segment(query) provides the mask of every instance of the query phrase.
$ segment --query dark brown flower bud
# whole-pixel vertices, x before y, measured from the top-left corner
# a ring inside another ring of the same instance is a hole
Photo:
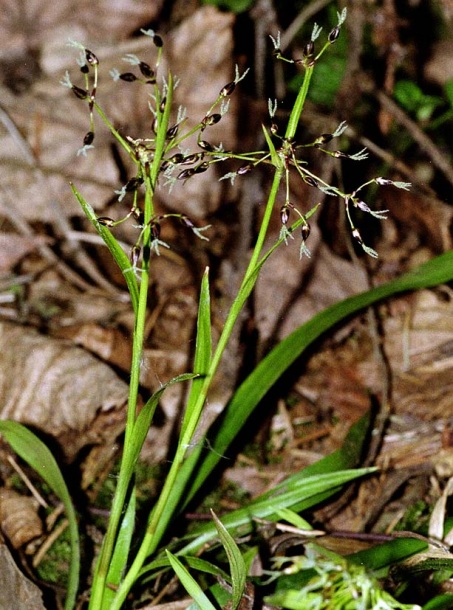
[[[143,178],[139,177],[135,177],[131,179],[126,183],[125,187],[125,191],[127,192],[131,192],[136,191],[141,184],[143,184]]]
[[[206,116],[202,121],[203,126],[208,126],[213,125],[217,123],[221,120],[222,116],[218,113],[214,113],[214,114]]]
[[[198,161],[203,155],[203,153],[195,153],[184,157],[184,158],[182,162],[184,164],[189,165],[194,163]]]
[[[194,168],[189,168],[187,169],[182,171],[178,174],[177,179],[180,180],[184,180],[189,178],[194,175],[195,171]]]
[[[305,241],[309,236],[311,232],[311,229],[309,224],[307,223],[305,224],[303,224],[301,228],[302,239]]]
[[[153,38],[153,41],[155,45],[157,48],[161,48],[163,45],[163,41],[161,37],[159,35],[155,34]]]
[[[134,74],[130,72],[126,72],[119,75],[119,78],[124,81],[127,82],[133,82],[137,80],[137,78]]]
[[[194,173],[202,173],[208,169],[209,167],[209,163],[205,162],[204,162],[194,168]]]
[[[277,134],[278,130],[278,125],[276,123],[272,123],[270,129],[270,130],[273,135]]]
[[[76,97],[83,100],[88,98],[88,91],[77,86],[73,85],[71,89]]]
[[[87,132],[83,140],[83,144],[86,145],[91,145],[94,140],[94,136],[95,136],[94,132],[90,131],[88,132]]]
[[[235,81],[232,81],[227,84],[221,89],[220,94],[222,96],[228,96],[232,94],[234,92],[236,85]]]
[[[166,97],[163,97],[160,104],[159,109],[162,114],[164,112],[167,99]]]
[[[183,214],[180,217],[181,222],[187,227],[189,228],[193,228],[194,226],[193,222],[190,219],[190,218]]]
[[[104,226],[111,227],[114,225],[114,221],[112,218],[106,217],[98,217],[97,220],[100,224]]]
[[[248,173],[253,169],[253,165],[251,164],[244,164],[237,169],[236,174],[239,175],[244,175]]]
[[[88,74],[89,72],[89,66],[86,64],[85,64],[80,67],[80,71],[84,74]]]
[[[152,70],[150,66],[146,62],[140,61],[140,63],[138,64],[141,74],[147,78],[154,78],[155,75],[154,70]]]
[[[282,206],[280,212],[280,216],[282,224],[286,225],[289,219],[289,213],[290,211],[287,205],[283,205],[285,206]]]
[[[308,41],[310,42],[306,43],[303,49],[303,53],[304,57],[312,57],[314,54],[314,42],[312,41]]]
[[[184,156],[180,153],[176,153],[176,154],[172,156],[169,160],[172,164],[179,164],[183,162],[184,160]]]
[[[130,256],[130,260],[133,267],[136,267],[138,263],[141,251],[140,247],[136,245],[131,249]]]
[[[199,147],[209,152],[215,151],[212,145],[208,142],[204,140],[199,140],[197,143]]]
[[[317,187],[318,186],[318,182],[316,180],[309,176],[305,176],[304,179],[307,184],[313,187]]]
[[[99,61],[97,57],[93,52],[88,49],[85,49],[85,57],[87,62],[92,65],[96,65],[99,64]]]
[[[153,222],[150,227],[151,231],[151,235],[153,240],[159,239],[161,230],[160,224],[157,222]]]
[[[176,124],[168,129],[166,134],[166,138],[171,140],[172,139],[177,135],[179,129],[179,125]]]
[[[331,31],[328,36],[328,40],[330,43],[334,43],[338,38],[340,33],[340,28],[339,26],[335,26]]]

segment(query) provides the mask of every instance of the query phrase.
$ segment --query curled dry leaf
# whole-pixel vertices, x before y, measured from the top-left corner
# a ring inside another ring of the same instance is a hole
[[[39,335],[37,332],[3,322],[0,326],[0,415],[2,419],[13,419],[33,426],[56,439],[60,445],[66,459],[73,460],[81,449],[88,445],[109,445],[124,429],[124,408],[128,392],[127,385],[108,367],[80,348],[69,346],[64,342]]]
[[[37,512],[37,502],[31,496],[24,496],[10,489],[4,488],[0,490],[0,526],[3,534],[15,549],[20,548],[43,534],[43,527],[42,522]]]

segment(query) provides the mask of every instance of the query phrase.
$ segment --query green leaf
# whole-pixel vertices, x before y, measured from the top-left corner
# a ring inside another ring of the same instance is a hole
[[[170,564],[188,593],[196,603],[202,610],[217,610],[209,600],[200,587],[179,559],[169,551],[167,549],[166,553],[168,557]]]
[[[139,293],[138,284],[130,260],[109,229],[105,226],[100,224],[93,209],[78,191],[72,183],[71,188],[75,196],[79,202],[86,216],[90,220],[97,232],[103,240],[123,274],[130,294],[132,305],[136,315],[138,306],[138,297]]]
[[[221,425],[216,426],[217,431],[214,440],[210,439],[211,449],[200,464],[196,464],[197,455],[189,456],[190,463],[185,467],[197,469],[187,496],[187,503],[198,490],[212,471],[260,402],[283,374],[301,355],[309,345],[338,322],[374,303],[399,293],[433,286],[450,281],[453,277],[453,250],[435,258],[416,269],[392,281],[333,305],[315,316],[292,333],[277,345],[258,365],[239,387],[222,416]]]
[[[5,420],[0,422],[0,431],[16,453],[36,471],[62,501],[65,508],[69,524],[69,529],[71,549],[71,560],[69,572],[68,589],[65,604],[65,609],[70,610],[75,607],[76,596],[79,584],[80,558],[79,538],[76,515],[67,487],[56,460],[47,447],[36,435],[21,424],[14,421]]]
[[[252,519],[256,517],[273,521],[278,519],[278,510],[291,507],[297,511],[305,509],[317,504],[327,496],[339,491],[343,485],[357,478],[376,471],[375,467],[362,469],[349,470],[312,476],[304,476],[304,471],[299,472],[283,481],[272,489],[256,498],[245,506],[226,515],[222,519],[223,526],[230,530],[236,530],[240,528],[241,535],[249,532],[253,527]],[[208,523],[195,528],[190,537],[197,537],[179,552],[184,554],[193,553],[207,543],[212,541],[218,534],[214,524]]]
[[[271,155],[271,159],[274,166],[278,171],[283,171],[283,161],[279,156],[272,141],[272,139],[264,125],[262,125],[263,132]]]
[[[136,497],[135,488],[132,488],[125,513],[123,517],[116,542],[107,577],[108,586],[104,592],[103,603],[107,608],[115,596],[116,589],[120,583],[126,567],[135,526],[136,508]]]
[[[225,527],[212,510],[211,513],[221,542],[226,552],[229,563],[232,582],[232,601],[231,599],[232,610],[236,610],[241,601],[245,586],[246,580],[246,568],[244,560],[240,551],[236,543]]]
[[[184,432],[191,417],[198,398],[199,392],[205,381],[205,378],[211,362],[212,348],[211,323],[210,302],[209,277],[209,268],[206,268],[202,280],[199,301],[197,324],[196,343],[194,361],[194,373],[198,374],[198,378],[193,380],[181,429],[180,438],[184,437]]]

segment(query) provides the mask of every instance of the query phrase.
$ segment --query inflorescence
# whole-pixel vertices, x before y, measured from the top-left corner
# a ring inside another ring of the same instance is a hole
[[[152,117],[152,137],[141,139],[123,138],[115,129],[96,101],[99,61],[94,53],[78,42],[69,42],[81,51],[78,62],[84,81],[84,87],[72,84],[68,71],[62,81],[63,85],[70,88],[76,97],[88,103],[90,122],[89,129],[77,154],[86,156],[88,151],[94,148],[95,133],[94,110],[98,114],[129,155],[136,167],[136,174],[115,192],[120,202],[127,197],[132,197],[132,204],[128,213],[118,221],[108,217],[99,217],[98,222],[108,227],[113,227],[132,217],[136,220],[141,231],[130,255],[132,266],[136,270],[140,258],[144,229],[149,227],[151,235],[150,250],[159,255],[159,246],[169,247],[160,237],[161,223],[174,217],[201,239],[207,239],[203,234],[209,227],[197,227],[185,214],[171,213],[153,215],[145,221],[139,192],[143,187],[155,190],[159,178],[171,189],[179,182],[184,182],[208,170],[210,166],[232,159],[241,162],[238,168],[222,176],[220,180],[228,179],[233,183],[236,178],[247,174],[261,164],[272,165],[283,174],[286,186],[284,203],[280,207],[281,230],[279,239],[286,243],[293,235],[295,226],[300,226],[302,242],[299,256],[311,254],[305,243],[310,235],[310,226],[307,219],[313,212],[303,213],[289,199],[289,171],[296,171],[304,183],[329,196],[337,197],[343,200],[352,236],[367,254],[377,258],[377,252],[366,245],[353,221],[351,209],[356,209],[383,220],[388,210],[374,211],[361,199],[360,193],[369,184],[390,185],[407,190],[411,184],[378,177],[367,181],[350,193],[345,193],[336,187],[328,184],[310,170],[300,153],[310,147],[332,157],[360,161],[367,158],[366,148],[352,154],[326,147],[335,139],[342,135],[347,127],[344,121],[331,133],[322,133],[311,142],[300,144],[293,139],[280,135],[276,121],[277,101],[269,100],[268,109],[270,120],[269,130],[265,129],[266,138],[275,148],[276,156],[271,150],[238,154],[224,149],[221,143],[215,144],[204,138],[210,126],[220,122],[229,109],[229,98],[248,70],[241,75],[236,65],[235,79],[225,85],[202,119],[193,127],[184,131],[183,127],[186,120],[186,110],[180,106],[174,123],[166,129],[164,136],[164,151],[155,181],[150,179],[150,171],[160,134],[160,124],[167,102],[169,83],[158,75],[163,45],[161,37],[152,30],[142,30],[143,34],[151,38],[157,50],[157,58],[152,66],[131,53],[122,58],[130,67],[126,71],[112,70],[110,74],[115,81],[151,86],[149,106]],[[315,24],[309,42],[304,45],[301,59],[290,59],[283,56],[280,47],[280,34],[275,38],[271,37],[276,58],[311,70],[327,48],[338,39],[346,14],[346,8],[338,17],[338,23],[331,31],[319,53],[315,53],[315,43],[322,29]],[[184,140],[196,134],[196,151],[184,149]],[[288,224],[293,213],[299,217],[293,226]]]

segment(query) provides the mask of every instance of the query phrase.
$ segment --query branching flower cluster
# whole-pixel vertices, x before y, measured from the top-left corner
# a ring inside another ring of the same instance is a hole
[[[353,220],[352,210],[356,209],[383,220],[388,210],[374,211],[361,199],[360,192],[369,184],[389,185],[408,190],[410,184],[380,177],[367,181],[350,193],[344,193],[338,188],[327,183],[311,171],[301,153],[310,146],[331,157],[359,161],[367,158],[366,148],[351,155],[328,147],[329,143],[343,134],[347,127],[345,122],[341,123],[333,133],[322,133],[311,142],[301,144],[288,135],[289,128],[282,136],[276,122],[277,100],[268,100],[270,127],[264,129],[269,150],[238,154],[224,149],[222,143],[213,143],[205,139],[205,132],[220,121],[229,110],[229,97],[249,70],[241,75],[236,67],[235,78],[224,86],[204,116],[194,127],[184,130],[187,109],[179,107],[174,123],[168,126],[163,136],[160,127],[169,92],[169,83],[158,74],[163,44],[161,37],[152,30],[142,30],[143,34],[151,38],[157,50],[157,57],[153,66],[133,54],[127,54],[123,59],[130,67],[125,71],[114,69],[110,73],[114,80],[151,86],[149,106],[153,119],[152,125],[153,137],[140,139],[124,138],[117,132],[96,101],[99,61],[95,54],[80,43],[70,41],[80,52],[78,63],[84,78],[84,87],[73,85],[67,72],[61,84],[70,88],[76,97],[87,102],[90,116],[90,125],[78,154],[86,156],[88,151],[94,148],[95,130],[93,112],[96,111],[129,155],[136,167],[136,174],[116,192],[119,202],[132,196],[132,204],[128,213],[118,221],[108,217],[97,218],[102,225],[113,227],[133,216],[141,232],[130,254],[133,269],[137,269],[143,245],[143,236],[146,229],[150,229],[151,235],[150,251],[159,254],[159,247],[169,247],[160,237],[161,223],[170,218],[176,218],[201,239],[207,239],[203,233],[210,227],[198,227],[184,214],[152,214],[149,218],[145,218],[139,194],[142,187],[150,187],[153,193],[158,183],[171,189],[179,182],[183,183],[206,171],[212,166],[232,159],[241,162],[238,168],[223,175],[220,180],[228,179],[232,182],[261,165],[270,165],[283,174],[285,189],[284,203],[280,206],[281,229],[279,240],[288,243],[288,238],[292,239],[295,228],[300,226],[302,240],[299,256],[310,255],[306,242],[310,234],[308,219],[318,206],[304,213],[291,202],[289,194],[289,171],[296,171],[304,183],[327,195],[339,198],[343,201],[352,236],[367,254],[377,258],[377,252],[365,244]],[[321,28],[315,24],[309,42],[305,45],[300,59],[290,59],[283,56],[280,47],[280,35],[272,39],[275,58],[298,65],[307,71],[312,70],[325,50],[338,39],[347,12],[344,8],[321,50],[316,55],[315,44],[321,33]],[[150,171],[159,141],[164,136],[164,149],[157,175],[151,176]],[[184,147],[185,139],[196,135],[196,151]],[[289,225],[290,217],[297,216],[296,222]]]

